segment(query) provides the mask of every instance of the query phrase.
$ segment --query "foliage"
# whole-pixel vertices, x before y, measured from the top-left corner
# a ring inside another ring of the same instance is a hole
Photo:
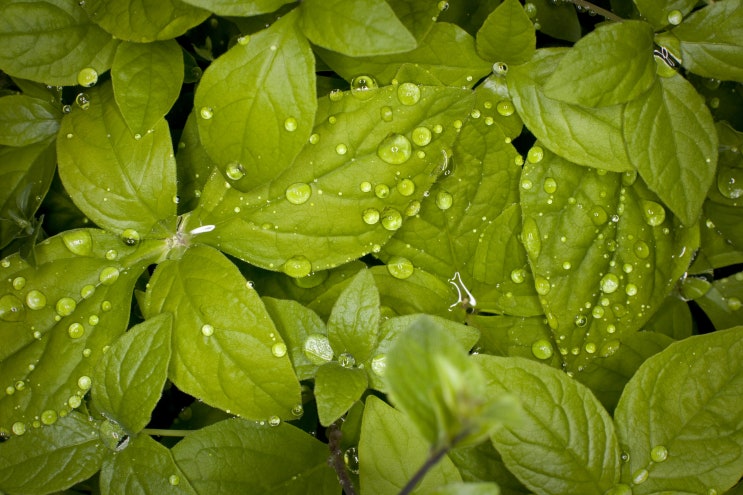
[[[743,85],[743,7],[740,0],[611,1],[612,11],[580,0],[433,1],[139,0],[6,0],[0,7],[0,227],[0,490],[10,494],[83,493],[546,494],[725,493],[743,477],[743,229]]]

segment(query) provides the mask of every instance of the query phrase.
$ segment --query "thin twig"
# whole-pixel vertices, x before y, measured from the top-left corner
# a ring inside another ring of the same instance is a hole
[[[328,459],[328,463],[335,471],[338,477],[339,482],[345,495],[356,495],[355,488],[346,468],[343,453],[340,446],[342,437],[342,432],[338,420],[330,425],[328,429],[328,444],[330,451],[330,455]]]
[[[461,432],[452,439],[450,443],[432,452],[430,456],[403,488],[398,495],[409,495],[417,486],[422,480],[428,472],[432,468],[453,448],[470,433],[470,429],[464,428]]]
[[[609,20],[617,22],[623,22],[625,19],[622,18],[610,11],[597,6],[587,1],[583,0],[563,0],[575,5],[593,12]]]

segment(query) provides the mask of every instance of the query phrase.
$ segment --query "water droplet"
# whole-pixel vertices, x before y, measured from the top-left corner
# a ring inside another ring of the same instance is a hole
[[[555,193],[557,189],[557,183],[555,179],[551,177],[549,177],[544,180],[543,184],[543,188],[546,193],[551,194]]]
[[[640,484],[644,482],[648,479],[649,475],[649,471],[648,470],[643,468],[636,471],[632,474],[632,480],[634,484]]]
[[[586,343],[584,347],[585,351],[589,354],[593,354],[596,352],[597,348],[596,344],[592,342],[588,342],[590,343]]]
[[[407,205],[405,212],[405,215],[409,217],[417,215],[420,211],[421,205],[420,201],[414,200]]]
[[[620,484],[615,485],[606,492],[605,491],[605,495],[632,495],[632,491],[631,487],[625,484]]]
[[[100,320],[98,316],[96,315],[90,315],[88,319],[88,323],[92,326],[96,326],[99,322]]]
[[[414,129],[412,135],[412,139],[415,144],[419,146],[426,146],[431,142],[432,138],[432,134],[431,130],[426,127],[421,126]]]
[[[23,277],[17,277],[13,279],[12,284],[13,288],[16,290],[22,290],[26,283],[26,279]]]
[[[594,205],[589,212],[589,215],[594,225],[599,226],[605,224],[608,220],[608,215],[604,208],[599,205]]]
[[[666,460],[668,455],[668,451],[666,447],[662,445],[659,445],[652,448],[650,454],[651,460],[654,462],[662,462]]]
[[[339,155],[344,155],[347,153],[348,149],[346,145],[342,143],[339,143],[335,148],[336,153]]]
[[[213,116],[213,111],[211,107],[206,107],[206,106],[201,108],[199,113],[200,113],[201,118],[208,120],[212,118]]]
[[[650,253],[650,249],[647,243],[641,240],[639,240],[634,244],[633,248],[635,255],[639,258],[644,259],[648,257]]]
[[[453,204],[453,198],[451,194],[445,191],[441,191],[437,193],[435,201],[438,208],[442,210],[448,210]]]
[[[604,343],[601,347],[599,354],[602,357],[608,357],[614,355],[620,347],[620,341],[616,340],[611,340]]]
[[[338,362],[342,367],[347,368],[351,368],[357,364],[353,355],[349,353],[343,353],[338,356]]]
[[[726,303],[728,307],[731,311],[736,311],[740,309],[743,304],[739,298],[735,297],[731,297],[727,298]]]
[[[115,260],[118,256],[118,254],[116,250],[110,249],[111,250],[107,250],[105,254],[105,258],[110,261],[111,261]]]
[[[95,286],[91,284],[87,284],[81,288],[80,294],[83,299],[87,299],[91,297],[94,293],[95,291]]]
[[[448,10],[449,6],[449,4],[447,1],[443,0],[442,0],[438,2],[437,7],[441,13],[445,11]]]
[[[402,217],[401,213],[397,210],[393,208],[385,208],[382,213],[381,218],[381,223],[383,227],[387,230],[391,231],[395,231],[399,229],[402,225]]]
[[[562,264],[562,268],[565,270],[570,270],[572,267],[572,265],[570,261],[564,261]]]
[[[494,74],[501,76],[505,76],[507,74],[508,70],[508,66],[506,63],[502,62],[495,62],[492,68]]]
[[[47,300],[44,294],[37,290],[32,290],[27,293],[25,300],[26,300],[26,305],[32,310],[39,310],[45,307]],[[2,304],[2,299],[0,299],[0,307]]]
[[[403,164],[409,160],[412,154],[412,146],[408,138],[400,134],[393,133],[389,135],[381,141],[377,148],[377,155],[388,164],[397,165]]]
[[[19,436],[25,434],[26,430],[26,425],[22,422],[16,422],[11,426],[11,430],[14,434]]]
[[[11,322],[24,320],[25,316],[25,308],[21,300],[14,295],[9,294],[0,297],[0,319]]]
[[[242,179],[245,175],[245,171],[243,165],[237,161],[233,161],[226,166],[225,173],[228,178],[234,181]]]
[[[201,332],[204,336],[208,337],[214,334],[214,327],[210,324],[203,324],[201,328]]]
[[[383,106],[380,110],[380,117],[382,121],[387,122],[391,122],[393,119],[393,110],[391,107],[387,106]]]
[[[101,272],[99,276],[99,280],[102,285],[110,286],[114,284],[118,278],[120,274],[119,270],[114,267],[105,267]]]
[[[305,341],[303,347],[303,351],[308,360],[317,365],[323,364],[332,360],[334,355],[331,345],[326,335],[318,333],[313,333],[308,336]]]
[[[372,185],[369,181],[364,181],[360,183],[359,187],[360,191],[367,193],[371,191],[372,189]]]
[[[533,186],[533,182],[529,179],[527,178],[523,178],[520,183],[521,188],[525,190],[531,190]]]
[[[498,113],[502,116],[507,117],[512,115],[515,111],[514,105],[511,101],[507,100],[503,100],[497,103],[496,109]]]
[[[668,13],[667,17],[668,23],[675,26],[680,24],[683,20],[683,15],[681,11],[677,10],[673,10]]]
[[[297,130],[298,124],[297,120],[293,117],[287,117],[284,122],[284,126],[285,130],[289,132],[293,132]]]
[[[273,416],[269,417],[268,421],[268,425],[272,427],[276,427],[280,425],[281,423],[281,419],[277,416]]]
[[[298,418],[302,416],[303,416],[304,410],[303,406],[301,404],[297,404],[299,405],[294,406],[291,411],[294,416]]]
[[[515,269],[511,271],[510,277],[513,282],[519,284],[524,282],[526,275],[527,274],[525,269]]]
[[[594,306],[592,310],[592,316],[597,319],[599,319],[603,317],[605,313],[605,310],[600,306]]]
[[[92,237],[88,230],[74,230],[66,232],[62,236],[63,242],[68,250],[74,254],[81,256],[89,256],[92,252]]]
[[[551,284],[550,284],[549,280],[544,277],[540,276],[535,276],[535,288],[538,294],[542,295],[546,295],[550,292],[551,288]]]
[[[51,425],[55,423],[58,419],[58,415],[56,411],[52,410],[46,410],[41,413],[40,418],[42,424],[47,425]]]
[[[646,223],[651,226],[656,226],[660,225],[664,222],[666,215],[664,207],[656,202],[652,201],[644,200],[642,202],[643,209],[643,213]]]
[[[743,197],[743,168],[737,167],[722,167],[718,173],[717,180],[718,189],[722,195],[730,199],[738,199]]]
[[[98,74],[96,70],[89,67],[81,69],[78,73],[77,78],[78,85],[86,87],[91,87],[95,85],[98,80]]]
[[[350,83],[351,93],[354,97],[364,100],[371,98],[374,94],[374,90],[378,88],[378,84],[372,75],[360,75],[353,78]]]
[[[585,315],[579,314],[580,315],[576,315],[574,321],[576,326],[580,327],[584,327],[587,323],[587,318]]]
[[[404,179],[398,183],[396,187],[398,192],[403,196],[409,196],[414,193],[416,188],[415,184],[412,180],[408,179]]]
[[[286,199],[291,203],[297,205],[303,204],[309,200],[312,194],[312,190],[310,185],[305,183],[296,183],[291,185],[286,189],[285,194]]]
[[[360,470],[360,467],[358,451],[356,447],[349,447],[344,453],[344,462],[347,468],[351,473],[355,474],[359,474]]]
[[[249,44],[250,40],[250,35],[241,35],[243,36],[239,36],[237,39],[238,44],[245,46]]]
[[[390,191],[389,187],[385,184],[379,184],[373,189],[375,190],[375,194],[378,198],[383,199],[388,197],[390,192]]]
[[[380,217],[380,213],[377,209],[373,208],[367,208],[362,214],[362,218],[365,223],[369,225],[373,225],[379,222]]]
[[[534,259],[538,257],[541,250],[541,241],[538,227],[535,220],[528,216],[523,222],[521,237],[521,240],[528,254]]]
[[[68,328],[68,333],[69,337],[73,339],[77,339],[81,338],[84,334],[84,328],[82,324],[76,322],[71,324]]]
[[[387,270],[392,276],[398,279],[408,279],[414,272],[414,267],[411,261],[404,257],[398,256],[393,256],[387,263]]]
[[[90,106],[90,101],[89,96],[85,93],[79,93],[76,97],[75,102],[78,107],[83,110],[87,110]]]
[[[271,350],[272,354],[276,357],[282,357],[286,355],[287,351],[287,346],[282,342],[278,342],[274,344],[273,343]]]
[[[122,241],[128,246],[134,246],[138,244],[140,240],[140,236],[139,232],[134,229],[125,229],[121,235]]]
[[[301,254],[288,259],[283,265],[282,269],[285,274],[291,277],[296,278],[304,277],[310,274],[312,270],[312,265],[309,259]]]
[[[608,273],[601,278],[600,284],[601,290],[606,293],[613,293],[618,289],[619,285],[619,280],[617,276],[612,273]]]
[[[374,356],[371,362],[371,368],[373,372],[379,376],[384,376],[386,371],[387,359],[385,354],[379,354]]]
[[[90,389],[92,385],[92,381],[90,377],[84,375],[79,378],[77,384],[78,382],[78,386],[81,390],[86,391]]]
[[[316,144],[319,142],[320,138],[319,134],[315,133],[314,133],[310,135],[309,139],[309,143],[312,144]]]
[[[544,155],[544,151],[541,147],[537,146],[532,146],[527,153],[527,161],[534,164],[539,162],[543,159]]]
[[[539,359],[544,360],[549,359],[553,354],[553,349],[552,345],[547,339],[541,339],[534,342],[531,349],[534,356]]]
[[[126,448],[129,442],[129,438],[122,426],[112,420],[106,419],[99,426],[99,438],[104,445],[111,450],[117,452]]]
[[[625,288],[625,293],[629,296],[634,296],[636,295],[638,291],[638,287],[634,284],[630,283]]]
[[[420,100],[421,95],[421,91],[419,87],[414,83],[406,82],[398,86],[397,92],[397,96],[400,103],[407,106],[414,105]]]
[[[175,486],[179,485],[180,481],[180,479],[178,475],[177,475],[174,474],[169,476],[168,481],[170,485]]]

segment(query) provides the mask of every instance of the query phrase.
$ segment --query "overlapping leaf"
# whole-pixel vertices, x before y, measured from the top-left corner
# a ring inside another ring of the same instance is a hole
[[[481,57],[491,62],[498,62],[508,64],[520,64],[529,60],[536,49],[536,36],[534,26],[522,7],[521,3],[516,0],[504,0],[487,18],[477,34],[477,50]]]
[[[292,0],[181,0],[185,3],[205,9],[222,16],[253,16],[273,12],[289,2],[290,4]]]
[[[686,15],[694,8],[697,3],[695,0],[665,0],[661,1],[651,0],[634,0],[634,3],[644,19],[656,28],[661,28],[671,24],[672,19],[676,25],[678,23],[675,11],[680,15]]]
[[[42,141],[56,134],[62,116],[61,111],[46,101],[24,95],[13,95],[0,98],[0,144],[8,146],[24,146]]]

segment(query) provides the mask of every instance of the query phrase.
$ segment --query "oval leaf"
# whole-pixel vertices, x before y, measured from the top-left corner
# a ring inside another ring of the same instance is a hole
[[[11,95],[0,98],[0,145],[13,146],[24,146],[42,141],[56,134],[62,114],[59,110],[46,101],[24,95]]]
[[[500,62],[508,64],[520,64],[529,60],[536,50],[536,35],[534,26],[518,0],[505,0],[490,14],[477,33],[477,50],[481,57],[492,62]]]

